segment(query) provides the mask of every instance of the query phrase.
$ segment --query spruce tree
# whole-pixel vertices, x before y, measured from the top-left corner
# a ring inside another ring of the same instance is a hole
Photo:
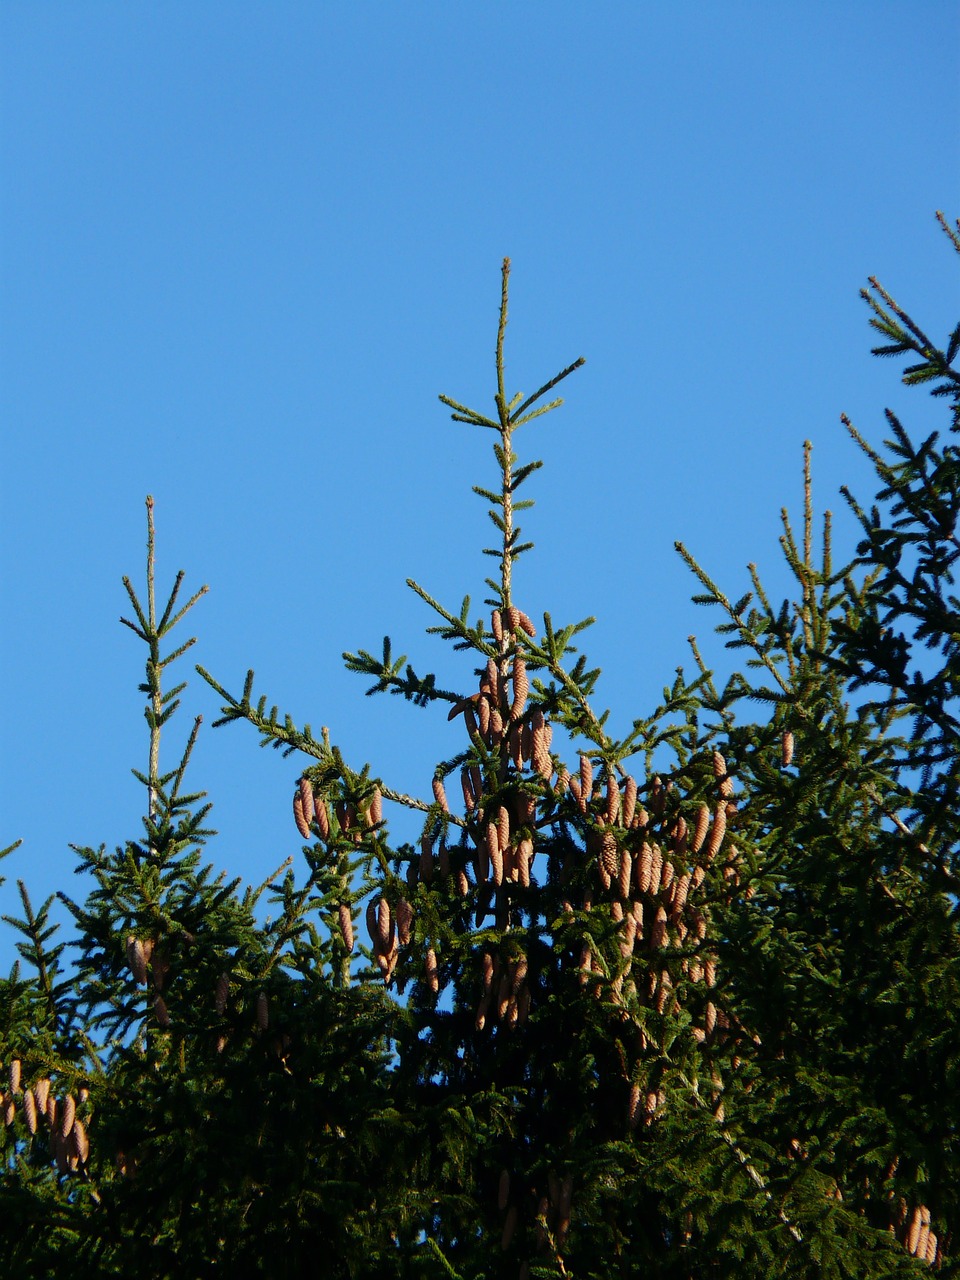
[[[237,696],[201,670],[224,705],[220,723],[245,722],[300,765],[290,782],[303,859],[247,889],[204,862],[209,805],[184,787],[197,721],[173,770],[160,770],[160,741],[185,689],[165,686],[166,669],[190,647],[168,639],[203,592],[179,607],[180,574],[161,613],[155,605],[153,509],[149,499],[146,596],[127,583],[134,634],[147,647],[144,832],[118,850],[78,849],[90,893],[69,905],[78,934],[70,969],[48,918],[21,885],[20,968],[0,985],[0,1058],[4,1063],[3,1259],[25,1276],[68,1263],[78,1275],[432,1277],[885,1277],[958,1273],[949,1230],[957,1218],[957,600],[953,587],[959,488],[956,446],[916,445],[895,418],[885,455],[866,445],[882,488],[869,511],[850,499],[864,532],[853,564],[832,565],[829,513],[817,538],[808,448],[800,532],[784,513],[783,547],[796,598],[775,606],[751,565],[751,590],[735,602],[681,546],[744,669],[719,687],[698,647],[651,712],[633,717],[597,705],[598,671],[579,650],[588,621],[532,620],[522,608],[524,485],[542,464],[517,453],[525,425],[562,403],[551,394],[583,361],[573,362],[528,397],[508,394],[504,363],[510,263],[503,263],[493,414],[441,397],[457,423],[492,434],[496,484],[477,487],[496,532],[483,612],[446,607],[410,580],[437,618],[432,630],[465,655],[463,684],[448,690],[393,651],[346,653],[347,667],[427,713],[456,723],[462,744],[411,797],[254,693],[253,672]],[[865,294],[886,355],[916,354],[904,377],[947,399],[958,428],[960,326],[942,353],[874,280]],[[416,844],[390,837],[395,811],[419,815]]]

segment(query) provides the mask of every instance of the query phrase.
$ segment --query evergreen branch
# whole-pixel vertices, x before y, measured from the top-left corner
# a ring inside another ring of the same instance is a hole
[[[438,397],[440,401],[455,411],[451,416],[453,420],[462,422],[472,425],[477,425],[499,430],[499,424],[481,414],[462,405],[442,393]]]
[[[580,357],[548,381],[522,403],[517,410],[513,420],[513,425],[520,425],[519,418],[544,395],[579,368],[583,366],[586,362],[584,357]],[[547,408],[553,407],[563,402],[559,400]]]
[[[937,210],[935,215],[938,222],[957,252],[960,253],[960,218],[956,223],[956,231],[950,226],[941,210]]]
[[[177,624],[209,590],[209,586],[205,585],[196,591],[189,601],[181,608],[162,630],[158,627],[157,633],[158,637],[173,629]]]
[[[470,628],[462,616],[458,618],[451,614],[412,578],[407,578],[406,585],[417,594],[449,624],[449,629],[443,628],[440,633],[461,639],[465,644],[490,657],[499,657],[499,651],[484,641],[482,627]],[[460,700],[460,695],[449,695],[449,699],[455,702]]]

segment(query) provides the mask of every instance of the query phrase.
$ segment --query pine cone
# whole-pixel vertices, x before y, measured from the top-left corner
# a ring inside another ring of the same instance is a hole
[[[215,1009],[218,1015],[223,1015],[228,1001],[230,988],[230,981],[228,973],[224,972],[219,976],[216,985],[214,999]]]
[[[439,980],[438,966],[436,954],[432,947],[427,949],[425,957],[425,968],[427,984],[434,995],[438,994],[440,985]]]
[[[469,770],[466,766],[461,769],[461,784],[465,807],[468,813],[474,810],[476,803],[476,798],[474,794]]]
[[[354,945],[354,934],[351,909],[349,904],[341,903],[338,908],[338,923],[343,943],[347,952],[352,952]]]
[[[517,849],[517,867],[520,885],[527,888],[530,884],[530,871],[534,852],[532,839],[526,838],[521,840]]]
[[[85,1127],[82,1121],[78,1119],[74,1123],[71,1136],[73,1152],[78,1159],[86,1164],[89,1154],[89,1143]]]
[[[147,960],[143,942],[131,934],[126,940],[126,957],[133,976],[138,984],[145,985],[147,981]]]
[[[21,1073],[21,1062],[17,1057],[10,1062],[9,1077],[10,1090],[12,1094],[16,1094],[20,1091]]]
[[[625,781],[623,797],[623,806],[622,819],[624,827],[631,828],[636,811],[637,791],[637,782],[632,776],[628,775]]]
[[[269,1023],[269,1011],[268,1000],[266,992],[262,991],[257,995],[256,1006],[256,1020],[258,1028],[262,1032],[267,1030]]]
[[[667,916],[663,905],[658,905],[651,933],[650,945],[653,950],[659,950],[664,946],[667,936]]]
[[[328,840],[330,835],[330,821],[327,806],[325,801],[321,799],[320,803],[315,806],[315,820],[322,836],[324,840]]]
[[[498,1187],[498,1208],[501,1212],[505,1210],[509,1201],[510,1181],[510,1173],[504,1168],[500,1175]]]
[[[76,1107],[75,1100],[71,1094],[67,1093],[64,1098],[61,1114],[60,1127],[60,1133],[64,1139],[68,1138],[72,1132],[76,1116]]]
[[[726,804],[721,801],[715,809],[709,840],[706,850],[706,857],[708,862],[713,860],[720,848],[726,831],[727,819],[727,813]]]
[[[649,893],[655,897],[660,892],[662,875],[664,864],[662,853],[658,846],[654,844],[651,851],[651,867],[650,874]]]
[[[584,812],[592,797],[593,767],[590,759],[586,754],[581,754],[579,767],[580,779],[580,797],[581,807]]]
[[[37,1130],[37,1107],[33,1092],[29,1089],[24,1091],[23,1102],[24,1117],[27,1128],[31,1135],[35,1134]]]
[[[782,765],[785,769],[792,764],[794,753],[794,736],[792,732],[788,730],[782,734],[781,745],[781,755]]]
[[[640,1085],[635,1082],[631,1085],[627,1110],[627,1123],[628,1129],[632,1131],[636,1128],[640,1114],[641,1092]]]
[[[449,813],[449,809],[443,782],[439,777],[435,777],[432,781],[432,787],[435,801],[444,813]]]
[[[513,680],[514,694],[510,712],[512,720],[519,720],[522,716],[525,709],[529,691],[529,682],[526,670],[525,660],[521,654],[517,653],[514,658],[512,676]]]
[[[392,919],[390,906],[386,898],[381,897],[377,906],[376,921],[376,928],[377,940],[380,944],[380,949],[386,954],[391,950],[394,934],[394,925]]]
[[[293,810],[296,826],[298,831],[305,840],[310,838],[310,826],[304,814],[301,795],[298,789],[293,796]]]
[[[309,836],[309,824],[314,821],[315,813],[315,804],[312,783],[307,777],[303,776],[299,779],[299,793],[301,804],[301,812],[304,820],[307,825],[307,836]]]
[[[37,1081],[33,1087],[33,1093],[36,1100],[39,1113],[45,1114],[50,1091],[51,1083],[49,1079],[44,1077]]]
[[[509,847],[511,834],[509,812],[505,806],[501,806],[497,816],[497,835],[500,852],[504,851]]]
[[[395,908],[395,914],[399,943],[402,947],[408,945],[411,939],[414,919],[414,911],[409,902],[404,899],[399,899]]]
[[[162,997],[158,993],[154,1000],[154,1010],[159,1026],[164,1029],[168,1029],[170,1025],[170,1019],[166,1004]]]
[[[432,881],[434,869],[434,862],[432,846],[432,842],[429,836],[424,835],[421,839],[421,850],[419,866],[419,871],[420,877],[426,884]]]
[[[678,921],[685,905],[692,880],[691,872],[686,872],[677,882],[672,904],[671,917],[674,923]]]
[[[625,900],[629,899],[632,875],[632,864],[633,860],[629,851],[625,849],[621,852],[618,885],[618,890],[620,898]]]

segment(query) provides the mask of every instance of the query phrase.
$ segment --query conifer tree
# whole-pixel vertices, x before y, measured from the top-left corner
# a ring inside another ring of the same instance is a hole
[[[465,655],[463,684],[447,690],[393,651],[346,653],[346,665],[373,685],[458,726],[462,744],[411,797],[254,693],[253,672],[237,696],[201,670],[224,704],[220,723],[248,722],[266,743],[298,758],[291,803],[304,858],[248,890],[203,862],[209,805],[183,788],[198,721],[174,770],[160,771],[160,741],[186,686],[164,687],[166,669],[190,647],[168,638],[203,592],[179,607],[180,575],[162,612],[155,606],[153,509],[148,499],[147,589],[127,624],[147,649],[144,833],[116,851],[78,849],[91,892],[70,907],[79,937],[70,970],[48,919],[21,885],[20,968],[0,985],[3,1258],[22,1275],[45,1274],[68,1259],[75,1274],[589,1278],[882,1277],[959,1274],[951,1231],[958,1214],[957,601],[953,585],[960,483],[956,445],[915,444],[894,417],[886,456],[864,443],[883,487],[870,511],[849,498],[864,531],[854,564],[833,567],[828,513],[816,553],[809,447],[799,535],[784,512],[783,548],[797,598],[774,606],[751,565],[751,591],[734,602],[684,547],[679,548],[745,666],[720,688],[694,641],[692,676],[680,669],[656,709],[633,718],[597,705],[598,672],[578,649],[589,620],[565,624],[523,612],[520,489],[542,464],[517,453],[529,422],[561,404],[551,393],[583,363],[573,362],[528,397],[508,394],[505,368],[509,262],[503,266],[492,415],[441,396],[456,422],[491,434],[497,484],[477,487],[496,532],[483,612],[448,608],[410,580],[437,619],[432,629]],[[865,295],[888,355],[918,355],[903,377],[947,399],[958,429],[960,326],[942,353],[874,280]],[[421,816],[416,845],[392,839],[389,820],[398,809]],[[255,907],[267,897],[275,914],[264,924]]]

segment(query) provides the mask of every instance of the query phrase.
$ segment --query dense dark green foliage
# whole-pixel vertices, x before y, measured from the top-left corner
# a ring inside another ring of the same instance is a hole
[[[796,582],[795,600],[773,606],[752,566],[752,591],[734,603],[682,547],[744,668],[719,688],[698,651],[650,715],[629,719],[594,708],[597,674],[574,647],[586,624],[531,623],[516,602],[513,567],[522,554],[516,492],[540,463],[519,464],[512,439],[578,361],[527,398],[506,399],[503,362],[508,270],[505,263],[493,417],[444,398],[457,421],[493,432],[500,486],[479,489],[497,531],[487,619],[447,610],[411,582],[438,615],[437,632],[467,655],[464,687],[446,691],[392,652],[346,654],[348,668],[463,729],[460,754],[440,761],[427,799],[401,795],[254,695],[252,672],[238,698],[215,681],[225,722],[250,722],[266,742],[303,758],[293,808],[304,839],[302,873],[285,863],[256,890],[225,879],[203,861],[209,805],[183,787],[197,723],[175,770],[160,770],[159,741],[185,686],[163,690],[166,668],[187,649],[169,637],[202,592],[178,609],[181,574],[160,616],[154,602],[152,501],[144,603],[128,581],[133,630],[149,652],[144,692],[150,742],[143,835],[118,850],[78,849],[86,898],[68,903],[77,933],[68,952],[21,885],[19,967],[1,984],[0,1253],[10,1275],[384,1277],[754,1278],[958,1276],[960,1070],[958,913],[960,604],[955,593],[960,454],[932,437],[918,447],[892,415],[893,440],[871,455],[882,488],[869,511],[849,500],[864,529],[854,564],[832,566],[828,516],[816,555],[808,453],[800,540],[784,515],[783,551]],[[930,383],[960,429],[959,326],[942,353],[874,280],[865,295],[887,354],[915,358],[903,380]],[[420,847],[390,841],[391,805],[423,815]]]

